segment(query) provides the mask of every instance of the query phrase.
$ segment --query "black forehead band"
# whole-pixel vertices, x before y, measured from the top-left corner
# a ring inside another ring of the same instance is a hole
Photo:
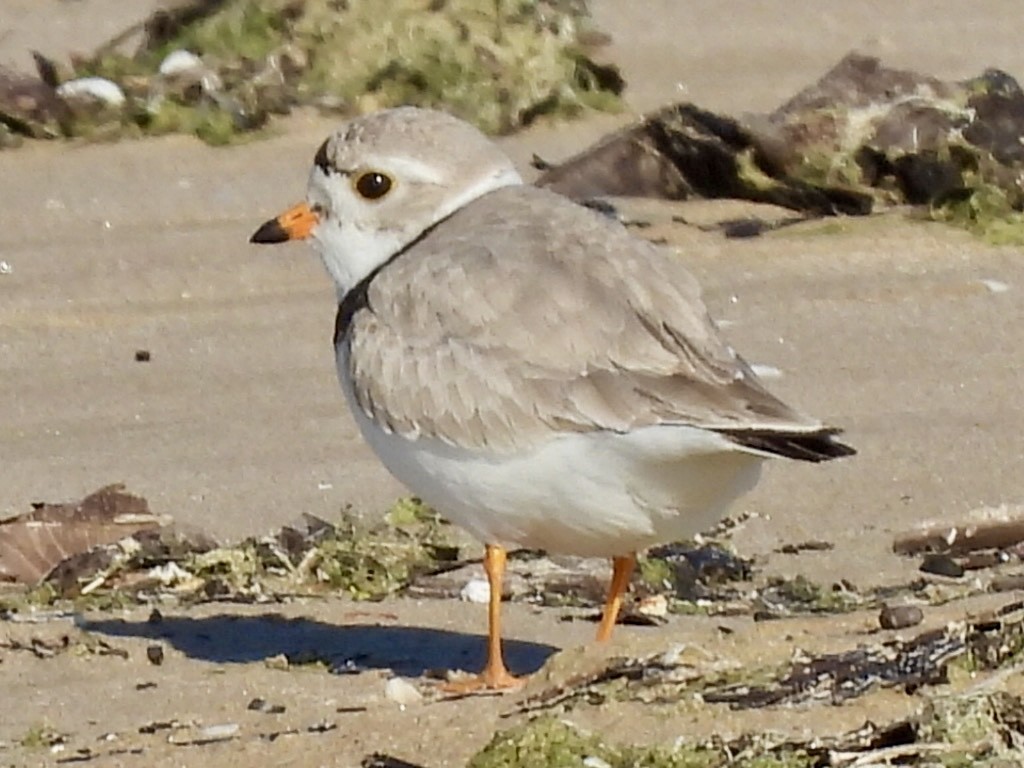
[[[330,174],[336,171],[328,156],[328,147],[329,139],[323,142],[318,149],[314,158],[314,165],[322,170],[326,174]]]

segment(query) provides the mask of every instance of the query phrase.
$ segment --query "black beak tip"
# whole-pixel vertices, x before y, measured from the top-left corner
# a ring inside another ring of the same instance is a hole
[[[271,219],[266,222],[257,229],[250,238],[249,242],[259,244],[274,244],[284,242],[290,239],[288,234],[277,219]]]

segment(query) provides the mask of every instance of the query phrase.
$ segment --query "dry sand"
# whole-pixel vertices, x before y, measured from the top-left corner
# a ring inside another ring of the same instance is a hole
[[[402,492],[360,443],[337,390],[329,341],[334,309],[329,281],[305,248],[256,249],[245,242],[255,226],[302,195],[310,157],[331,123],[301,116],[281,123],[282,136],[238,147],[214,150],[182,136],[113,145],[35,144],[0,155],[0,257],[12,267],[0,283],[0,516],[26,510],[32,501],[73,499],[104,484],[122,481],[159,511],[229,539],[276,528],[302,511],[332,519],[344,505],[373,514]],[[733,342],[749,359],[783,371],[772,388],[810,412],[845,427],[860,456],[822,468],[776,462],[759,487],[736,507],[758,515],[734,538],[738,548],[773,569],[865,585],[905,578],[915,566],[888,551],[893,533],[927,519],[958,519],[976,506],[1020,502],[1021,411],[1024,265],[1019,249],[988,247],[960,231],[888,217],[794,228],[745,242],[675,225],[652,230],[680,246]],[[223,658],[184,642],[166,667],[147,668],[141,639],[127,641],[132,657],[44,660],[0,653],[0,742],[16,742],[30,725],[47,721],[83,743],[163,718],[242,722],[240,738],[199,753],[164,746],[110,765],[227,765],[257,759],[266,765],[345,765],[378,748],[432,766],[458,765],[498,727],[499,704],[445,704],[401,712],[381,699],[381,677],[268,673],[257,660],[315,630],[325,643],[347,643],[350,605],[340,600],[281,609],[313,617],[301,626],[280,630],[249,656]],[[631,106],[639,112],[679,98],[731,113],[768,110],[822,73],[851,47],[943,77],[968,77],[991,65],[1024,77],[1017,3],[883,2],[800,4],[785,2],[597,0],[594,14],[615,40],[608,55],[625,69]],[[127,4],[92,0],[5,0],[0,11],[0,63],[24,64],[28,46],[55,53],[95,44],[130,21]],[[462,654],[484,627],[484,613],[474,605],[396,601],[372,607],[413,640],[375,661],[385,669],[406,653],[413,668],[473,664]],[[526,644],[523,665],[535,668],[553,649],[583,643],[592,628],[561,624],[552,613],[514,607],[507,635]],[[555,161],[627,118],[622,116],[533,130],[504,142],[523,163],[534,152]],[[270,743],[257,737],[267,717],[244,710],[256,695],[287,704],[291,725],[304,728],[340,706],[370,702],[370,714],[353,721],[331,714],[340,730]],[[216,606],[181,616],[193,634],[222,650],[265,628],[203,618],[248,611]],[[787,557],[770,554],[780,543],[825,538],[837,544],[833,552]],[[688,218],[727,215],[727,206],[692,205],[683,210]],[[666,630],[626,629],[625,637],[681,631],[694,623],[677,620]],[[0,753],[0,762],[31,765],[39,756]],[[135,690],[142,678],[160,682],[157,690]],[[134,362],[137,349],[150,350],[151,363]],[[621,723],[607,732],[632,735]]]

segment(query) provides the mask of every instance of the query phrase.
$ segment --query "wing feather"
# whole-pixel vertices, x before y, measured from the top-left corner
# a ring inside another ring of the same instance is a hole
[[[768,393],[747,364],[724,341],[708,315],[696,281],[671,252],[630,235],[621,225],[545,190],[524,186],[494,191],[463,208],[377,273],[365,290],[365,301],[346,321],[335,341],[343,346],[358,405],[371,418],[389,430],[409,436],[429,435],[461,446],[507,451],[538,445],[556,432],[619,431],[659,424],[687,424],[733,434],[758,433],[762,451],[766,435],[832,433]]]

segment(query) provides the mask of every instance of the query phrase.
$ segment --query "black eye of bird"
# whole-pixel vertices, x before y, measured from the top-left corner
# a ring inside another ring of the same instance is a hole
[[[359,195],[368,200],[376,200],[381,198],[391,190],[392,186],[392,181],[390,177],[379,172],[373,171],[362,173],[356,180],[354,186]]]

